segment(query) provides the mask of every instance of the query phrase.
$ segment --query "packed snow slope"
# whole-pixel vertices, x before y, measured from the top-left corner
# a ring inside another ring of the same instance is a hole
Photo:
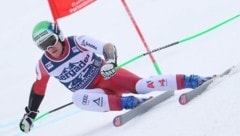
[[[211,85],[207,91],[195,99],[187,105],[183,106],[178,103],[178,98],[180,94],[189,90],[175,91],[175,95],[166,101],[158,105],[145,114],[137,117],[125,125],[119,128],[113,127],[112,122],[113,117],[125,111],[118,112],[98,113],[86,111],[82,111],[73,105],[53,113],[42,119],[36,122],[34,127],[28,136],[57,136],[66,136],[144,136],[148,135],[155,136],[239,136],[240,132],[240,98],[240,69],[238,65],[234,72]],[[24,113],[24,108],[27,104],[30,90],[32,84],[35,79],[35,66],[42,53],[33,43],[31,37],[32,29],[36,23],[42,20],[52,20],[47,0],[36,1],[28,0],[23,1],[15,0],[1,2],[1,28],[0,39],[1,43],[0,50],[0,80],[1,84],[0,89],[1,92],[0,99],[1,110],[0,115],[0,136],[8,136],[25,135],[18,129],[18,124]],[[211,27],[240,13],[240,0],[220,0],[216,1],[206,0],[196,1],[188,0],[182,1],[170,0],[166,1],[154,0],[126,0],[150,49],[154,49],[183,39]],[[220,73],[229,67],[240,63],[240,37],[240,17],[214,30],[194,39],[188,41],[157,52],[153,54],[163,74],[173,74],[178,73],[189,74],[212,75]],[[100,0],[70,16],[60,19],[59,24],[65,35],[90,35],[103,41],[113,42],[117,47],[119,59],[118,60],[120,65],[131,58],[143,53],[146,51],[131,22],[120,0]],[[39,110],[41,114],[72,101],[71,100],[72,93],[66,89],[55,80],[51,79],[47,89],[46,95]],[[145,56],[125,66],[125,68],[143,77],[148,77],[157,74],[148,56]]]

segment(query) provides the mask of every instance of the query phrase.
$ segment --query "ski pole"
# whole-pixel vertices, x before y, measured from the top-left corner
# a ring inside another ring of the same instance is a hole
[[[222,22],[207,29],[198,33],[185,38],[183,38],[183,39],[173,43],[166,45],[162,47],[157,48],[147,52],[134,57],[131,59],[130,59],[124,63],[119,65],[117,68],[117,69],[122,67],[132,62],[149,54],[152,53],[156,52],[160,50],[165,49],[172,46],[176,45],[180,43],[185,43],[183,42],[189,41],[193,39],[201,36],[222,26],[225,24],[227,24],[227,23],[232,21],[237,18],[240,17],[240,14],[237,15],[232,17]]]
[[[68,103],[59,107],[56,108],[43,114],[39,116],[35,119],[34,120],[33,122],[35,122],[48,115],[54,112],[64,108],[68,106],[73,104],[73,102],[69,102],[71,103]]]

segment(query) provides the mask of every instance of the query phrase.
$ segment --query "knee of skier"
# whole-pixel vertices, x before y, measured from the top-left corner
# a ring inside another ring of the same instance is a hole
[[[177,90],[177,85],[176,76],[174,75],[159,75],[155,76],[151,76],[150,78],[145,79],[141,79],[137,82],[135,86],[137,93],[141,94],[145,94],[154,91],[164,91]]]
[[[147,79],[141,79],[136,83],[135,88],[137,93],[140,94],[146,94],[152,91],[151,89],[147,87],[148,81]]]
[[[96,93],[102,91],[95,89],[97,90],[87,90],[83,89],[85,90],[80,90],[73,93],[72,100],[75,105],[79,108],[83,110],[93,111],[100,112],[105,112],[110,110],[109,105],[108,96],[106,94],[102,93]]]

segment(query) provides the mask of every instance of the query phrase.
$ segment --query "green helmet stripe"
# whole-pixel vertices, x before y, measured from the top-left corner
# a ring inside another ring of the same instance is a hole
[[[43,21],[39,23],[34,27],[34,28],[32,32],[32,37],[34,41],[34,37],[38,36],[40,33],[46,30],[49,30],[51,23],[52,22],[47,21]]]

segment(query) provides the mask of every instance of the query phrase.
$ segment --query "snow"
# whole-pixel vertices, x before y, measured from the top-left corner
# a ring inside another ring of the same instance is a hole
[[[240,68],[238,65],[234,72],[221,80],[216,81],[206,92],[199,96],[187,105],[183,106],[178,103],[178,98],[180,94],[189,90],[176,91],[174,96],[166,101],[156,106],[146,114],[137,117],[125,125],[119,128],[113,127],[112,122],[113,117],[126,111],[101,113],[83,111],[72,105],[55,112],[36,122],[34,128],[27,135],[31,136],[56,135],[79,136],[130,136],[134,135],[143,136],[147,135],[182,136],[238,136],[240,132],[240,98],[240,86],[238,82],[240,81]],[[18,129],[18,124],[24,113],[24,108],[28,102],[29,93],[32,83],[35,79],[35,65],[42,53],[39,49],[34,46],[31,37],[31,33],[32,29],[36,23],[42,20],[52,20],[47,1],[33,1],[29,0],[23,1],[13,0],[15,1],[4,1],[1,5],[1,30],[0,39],[1,43],[0,50],[0,80],[1,84],[0,89],[1,93],[0,98],[1,111],[0,122],[0,136],[16,136],[25,135]],[[136,0],[126,0],[151,50],[183,39],[206,29],[239,14],[240,4],[240,0],[225,0],[211,1],[207,0],[195,1],[188,0],[182,1]],[[163,74],[171,74],[180,73],[189,74],[212,75],[220,73],[231,66],[239,64],[240,52],[239,54],[240,19],[238,18],[222,26],[217,29],[197,38],[191,40],[157,52],[153,54]],[[131,58],[143,53],[146,51],[131,22],[120,0],[116,1],[110,0],[102,0],[96,2],[91,5],[72,15],[59,20],[59,23],[65,35],[90,35],[101,40],[112,42],[117,45],[120,65]],[[67,103],[71,102],[72,93],[66,89],[55,80],[53,78],[48,85],[48,90],[40,109],[40,114],[44,113]],[[125,68],[143,77],[147,77],[157,74],[148,56],[146,56],[125,66]]]

